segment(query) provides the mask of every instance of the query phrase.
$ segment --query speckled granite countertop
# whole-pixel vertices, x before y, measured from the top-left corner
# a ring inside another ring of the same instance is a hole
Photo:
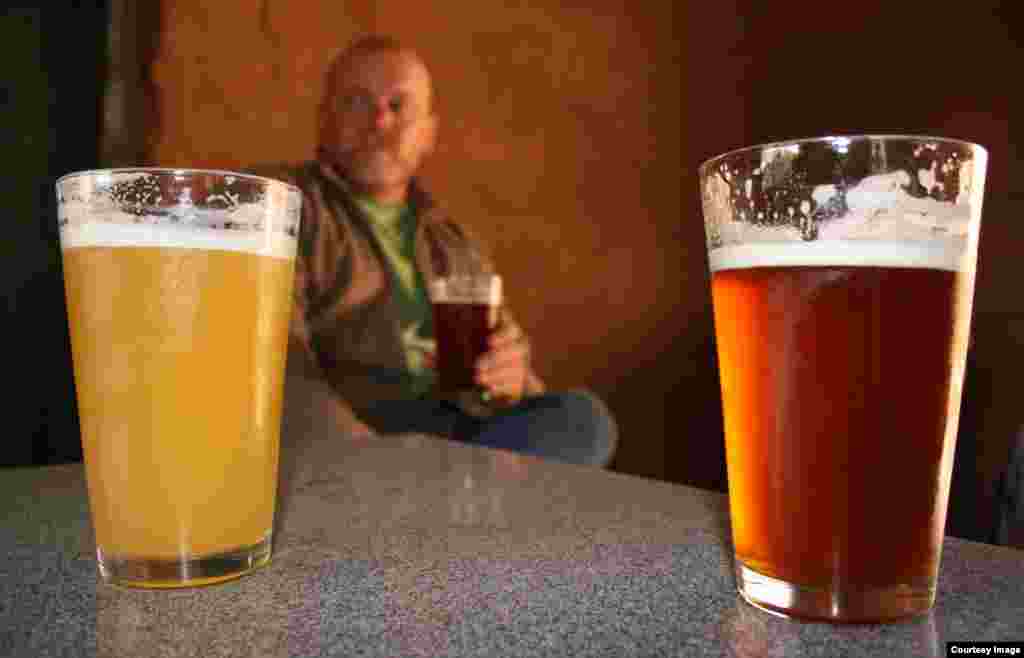
[[[949,539],[944,548],[938,604],[930,616],[894,625],[841,627],[794,622],[767,615],[738,600],[731,571],[726,499],[718,494],[619,474],[528,459],[516,465],[502,453],[416,436],[402,436],[356,445],[343,440],[310,443],[284,450],[274,558],[270,566],[245,578],[209,588],[155,592],[121,589],[98,582],[82,467],[0,470],[0,656],[185,656],[209,658],[224,656],[447,656],[945,656],[947,640],[1024,640],[1024,552]]]

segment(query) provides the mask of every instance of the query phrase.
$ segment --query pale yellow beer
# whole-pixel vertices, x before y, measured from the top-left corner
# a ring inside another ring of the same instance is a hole
[[[162,587],[209,584],[238,576],[269,561],[276,489],[282,396],[294,272],[294,237],[276,236],[277,249],[254,248],[236,231],[212,228],[151,227],[101,222],[92,226],[62,227],[64,275],[85,466],[100,569],[106,580],[135,586]]]

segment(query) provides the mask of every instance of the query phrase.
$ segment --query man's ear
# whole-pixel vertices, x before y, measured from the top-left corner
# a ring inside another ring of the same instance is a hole
[[[318,140],[322,140],[328,119],[328,103],[325,96],[325,99],[320,102],[317,109],[317,120]]]

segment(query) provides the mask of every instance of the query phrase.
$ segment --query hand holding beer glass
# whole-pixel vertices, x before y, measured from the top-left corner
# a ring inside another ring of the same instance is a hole
[[[236,577],[269,562],[277,478],[282,389],[291,306],[294,263],[301,196],[298,190],[279,181],[224,172],[192,170],[131,169],[74,173],[57,181],[59,220],[68,314],[86,474],[100,572],[105,582],[153,588],[210,584]]]
[[[437,347],[434,359],[437,376],[437,388],[440,393],[461,400],[468,408],[484,410],[480,402],[491,402],[489,393],[476,382],[477,363],[489,350],[489,340],[499,323],[502,303],[502,280],[497,274],[483,272],[471,274],[455,274],[434,279],[430,283],[430,293],[433,309],[434,330]]]
[[[753,605],[780,614],[842,622],[883,621],[927,612],[934,604],[968,341],[987,153],[977,145],[937,137],[857,136],[795,141],[741,149],[704,162],[700,173],[722,391],[731,517],[738,591]]]

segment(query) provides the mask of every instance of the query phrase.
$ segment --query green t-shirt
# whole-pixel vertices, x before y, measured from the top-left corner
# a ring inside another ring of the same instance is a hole
[[[416,266],[415,257],[415,239],[417,220],[415,209],[409,204],[382,204],[367,198],[355,200],[368,217],[390,265],[395,301],[399,309],[402,341],[405,350],[407,367],[410,377],[410,393],[415,396],[426,393],[433,387],[434,371],[424,367],[424,354],[434,349],[432,310],[423,277]]]

